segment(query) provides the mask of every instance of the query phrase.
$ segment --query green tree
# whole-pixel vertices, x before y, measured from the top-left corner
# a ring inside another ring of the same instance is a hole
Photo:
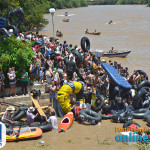
[[[1,67],[6,75],[7,72],[9,67],[15,67],[17,75],[17,78],[19,74],[20,76],[21,69],[24,68],[29,69],[29,66],[34,55],[34,53],[31,47],[32,45],[32,43],[26,42],[22,42],[22,40],[18,40],[14,37],[9,37],[0,41],[0,69]]]
[[[150,7],[150,0],[148,0],[148,7]]]

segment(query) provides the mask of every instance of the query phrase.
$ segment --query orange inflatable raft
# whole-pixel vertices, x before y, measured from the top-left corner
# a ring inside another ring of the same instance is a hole
[[[42,136],[42,130],[40,128],[36,127],[23,127],[25,128],[21,128],[19,132],[19,128],[14,128],[13,131],[15,131],[17,133],[17,131],[19,135],[17,137],[17,134],[14,135],[15,134],[11,135],[6,135],[6,141],[14,141],[23,140],[37,138],[41,136]]]

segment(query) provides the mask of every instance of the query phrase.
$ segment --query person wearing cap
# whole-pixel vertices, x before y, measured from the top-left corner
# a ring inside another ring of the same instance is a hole
[[[104,105],[101,110],[102,114],[109,115],[107,114],[111,114],[111,105],[109,105],[109,101],[107,100],[105,100],[104,103]]]
[[[113,67],[117,70],[118,70],[118,66],[117,61],[114,61],[114,66]]]
[[[38,116],[38,112],[35,116],[34,114],[35,108],[33,107],[29,107],[26,114],[27,114],[27,122],[26,120],[27,124],[30,124],[34,122],[34,119]]]
[[[16,109],[12,106],[9,106],[6,110],[4,114],[1,119],[2,122],[5,123],[12,124],[17,122],[18,121],[14,121],[11,115],[11,112],[15,110]]]
[[[71,108],[71,112],[72,111],[74,115],[75,121],[82,121],[82,120],[79,114],[79,111],[83,109],[84,108],[80,108],[80,101],[76,101],[76,104]]]

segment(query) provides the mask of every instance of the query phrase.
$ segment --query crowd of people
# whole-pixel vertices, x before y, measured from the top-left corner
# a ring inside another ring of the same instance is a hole
[[[63,84],[65,84],[69,81],[80,81],[84,86],[84,92],[83,97],[85,105],[81,105],[79,101],[75,102],[72,95],[70,95],[71,102],[73,109],[77,106],[74,112],[76,117],[79,119],[79,109],[86,108],[90,110],[95,108],[91,106],[92,95],[96,93],[96,100],[95,107],[99,105],[100,101],[100,95],[102,94],[105,98],[105,103],[102,113],[106,114],[110,113],[110,109],[119,109],[115,100],[116,97],[120,97],[124,104],[126,114],[126,105],[132,103],[133,94],[131,90],[126,89],[122,89],[116,85],[114,83],[102,67],[100,63],[107,63],[116,69],[121,76],[123,77],[134,87],[143,81],[148,79],[147,75],[141,73],[136,71],[130,76],[127,67],[124,68],[120,63],[116,61],[112,62],[111,60],[107,61],[105,59],[95,56],[93,52],[89,51],[85,52],[79,47],[77,45],[73,46],[65,41],[62,43],[57,39],[53,38],[49,38],[45,35],[39,35],[39,33],[34,34],[32,32],[28,33],[19,33],[17,40],[29,40],[30,42],[34,42],[34,47],[32,47],[34,54],[29,70],[22,68],[22,71],[20,75],[20,84],[22,88],[22,94],[24,95],[28,94],[27,88],[29,84],[34,85],[35,81],[41,84],[45,84],[49,92],[50,106],[52,106],[56,98],[56,94]],[[12,90],[15,96],[17,96],[15,91],[16,83],[16,79],[15,68],[13,67],[9,69],[7,75],[9,80],[10,90],[10,96],[12,96]],[[2,70],[0,70],[0,91],[1,97],[4,90],[5,77]],[[32,122],[37,116],[37,114],[31,115],[34,108],[29,108],[28,113],[27,121]],[[75,55],[74,51],[76,51],[81,55],[81,59],[78,64],[78,56]],[[49,116],[56,116],[55,110]],[[48,121],[53,122],[51,118],[49,118]]]

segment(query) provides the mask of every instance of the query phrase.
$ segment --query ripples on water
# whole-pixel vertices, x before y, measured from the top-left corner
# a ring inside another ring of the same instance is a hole
[[[69,43],[80,45],[80,41],[83,36],[87,36],[90,40],[91,44],[91,49],[101,49],[105,51],[109,51],[112,46],[116,49],[121,51],[122,50],[132,50],[131,54],[129,54],[127,58],[114,58],[111,60],[116,60],[122,63],[123,66],[129,66],[129,72],[132,73],[136,69],[141,69],[145,71],[150,76],[149,68],[150,64],[150,8],[143,5],[111,5],[109,6],[91,6],[82,8],[70,9],[61,10],[57,10],[54,17],[55,27],[55,32],[57,29],[62,31],[64,35],[60,40],[62,43],[65,39]],[[46,30],[50,37],[52,35],[52,31],[51,14],[44,16],[49,20],[50,24],[46,26],[44,30]],[[58,15],[64,14],[67,10],[71,14],[77,14],[70,17],[70,23],[61,22],[64,17]],[[101,32],[100,36],[89,35],[85,35],[84,32],[87,28],[92,31],[96,30]],[[111,20],[115,23],[111,25],[107,24]]]

